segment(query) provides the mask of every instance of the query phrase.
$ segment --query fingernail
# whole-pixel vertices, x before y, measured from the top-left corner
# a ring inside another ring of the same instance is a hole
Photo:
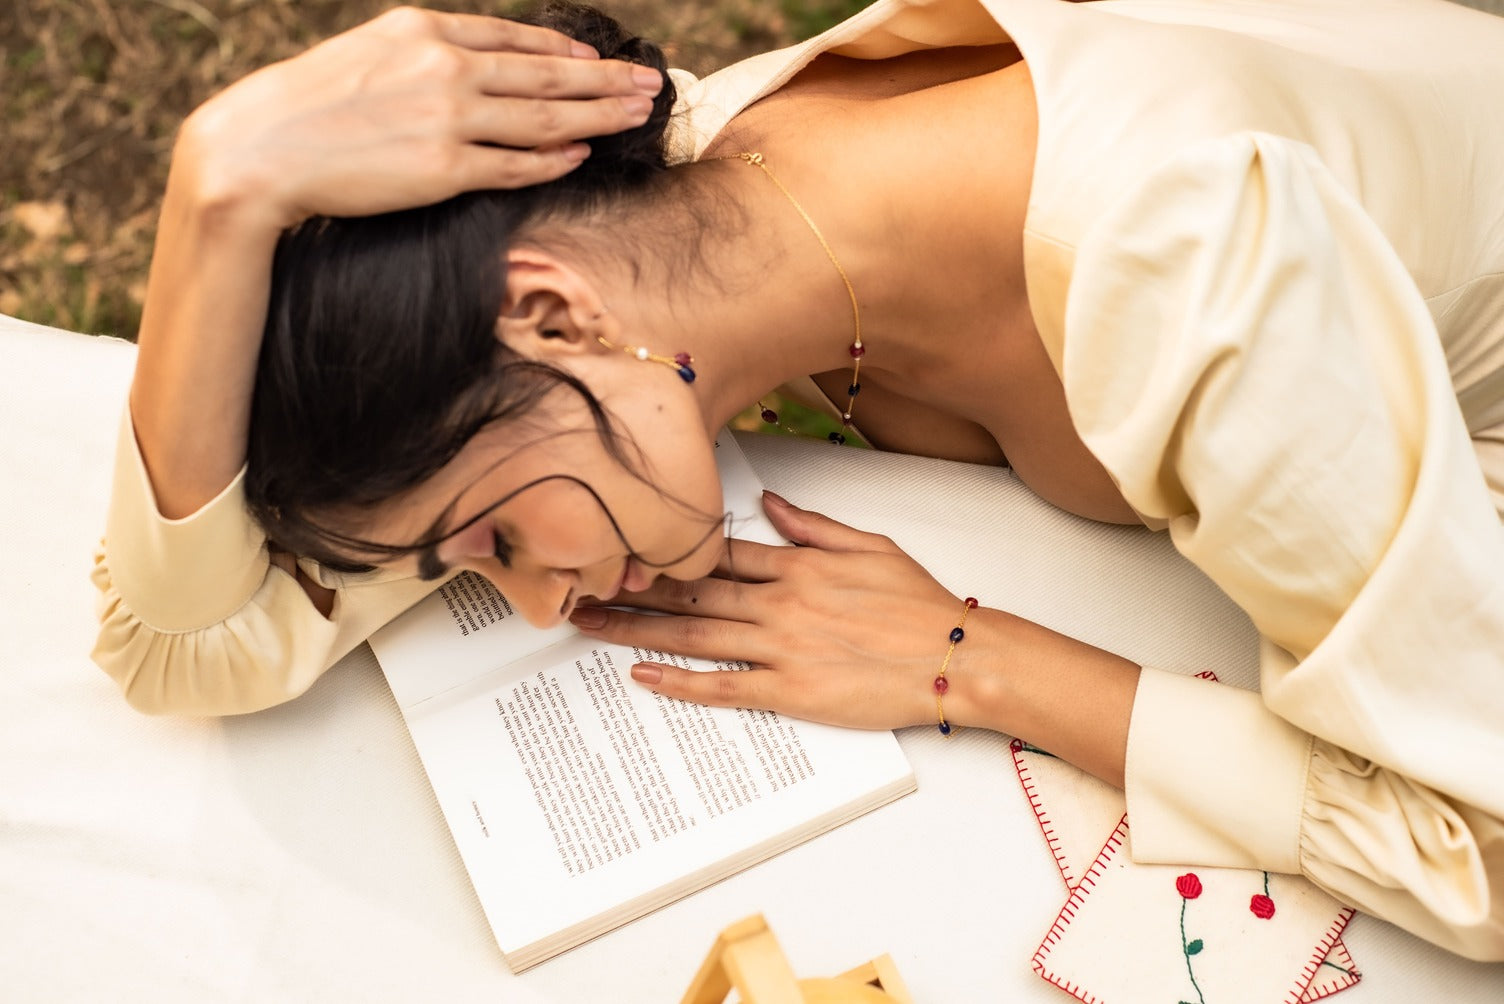
[[[663,74],[657,70],[647,66],[634,66],[631,72],[632,79],[635,86],[649,94],[656,95],[663,87]]]
[[[632,667],[631,676],[637,682],[648,685],[657,685],[662,679],[662,669],[654,665],[639,664]]]
[[[606,624],[608,616],[605,610],[595,607],[584,606],[575,608],[569,619],[576,627],[589,630],[602,628]]]
[[[764,489],[763,494],[764,500],[782,508],[795,508],[788,501],[772,491]]]
[[[641,95],[620,98],[623,109],[630,115],[641,118],[647,118],[653,106],[652,99]]]
[[[583,143],[576,143],[563,148],[559,151],[567,161],[577,164],[582,162],[590,156],[591,150],[590,145]]]
[[[599,59],[599,55],[597,51],[589,45],[576,41],[572,41],[570,47],[572,56],[579,58],[590,59]]]

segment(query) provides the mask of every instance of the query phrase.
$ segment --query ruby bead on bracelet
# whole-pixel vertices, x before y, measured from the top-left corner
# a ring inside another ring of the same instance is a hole
[[[948,722],[943,707],[943,698],[949,689],[949,682],[946,674],[957,644],[965,638],[964,626],[970,611],[978,606],[978,600],[972,597],[967,597],[964,602],[963,610],[957,625],[950,631],[948,647],[937,676],[933,680],[933,690],[936,696],[937,726],[939,733],[946,738],[950,738],[957,729]]]

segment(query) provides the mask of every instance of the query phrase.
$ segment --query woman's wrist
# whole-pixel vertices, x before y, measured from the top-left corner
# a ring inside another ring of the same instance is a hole
[[[175,142],[164,200],[164,217],[171,206],[191,215],[200,230],[242,241],[259,237],[273,241],[283,231],[303,218],[280,198],[276,186],[277,170],[261,156],[240,156],[233,141],[233,116],[215,108],[212,102],[194,111],[183,123]]]
[[[954,725],[980,727],[1016,736],[1048,750],[1116,786],[1122,787],[1128,728],[1140,667],[1128,660],[1006,612],[983,607],[970,612],[964,639],[952,658],[947,676],[950,684],[943,704]]]
[[[951,658],[946,677],[949,685],[944,696],[944,706],[948,718],[954,726],[983,728],[1001,732],[1008,732],[1010,697],[1008,692],[1009,638],[1012,616],[1004,611],[980,606],[969,613],[965,627],[965,638]],[[936,653],[936,667],[945,653],[943,648]]]

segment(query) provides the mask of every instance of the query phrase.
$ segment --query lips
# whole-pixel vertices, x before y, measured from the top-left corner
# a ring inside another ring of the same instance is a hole
[[[629,556],[624,559],[621,571],[614,585],[594,595],[596,599],[602,602],[609,602],[617,597],[623,591],[639,592],[649,587],[658,578],[657,573],[651,571]]]
[[[622,587],[630,591],[638,592],[648,588],[657,577],[657,573],[650,571],[639,562],[634,561],[629,556],[623,578]]]

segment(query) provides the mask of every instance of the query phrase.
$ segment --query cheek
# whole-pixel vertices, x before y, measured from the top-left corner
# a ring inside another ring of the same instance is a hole
[[[621,554],[622,546],[605,512],[586,492],[576,490],[557,493],[555,497],[529,507],[530,511],[518,514],[519,532],[527,552],[540,563],[555,568],[578,568],[590,566],[609,555]]]
[[[703,577],[714,570],[725,550],[726,525],[722,517],[723,503],[719,482],[713,479],[704,490],[697,494],[684,493],[681,500],[694,510],[664,499],[660,500],[660,523],[665,531],[658,560],[673,561],[674,565],[658,570],[675,578],[690,579]]]

